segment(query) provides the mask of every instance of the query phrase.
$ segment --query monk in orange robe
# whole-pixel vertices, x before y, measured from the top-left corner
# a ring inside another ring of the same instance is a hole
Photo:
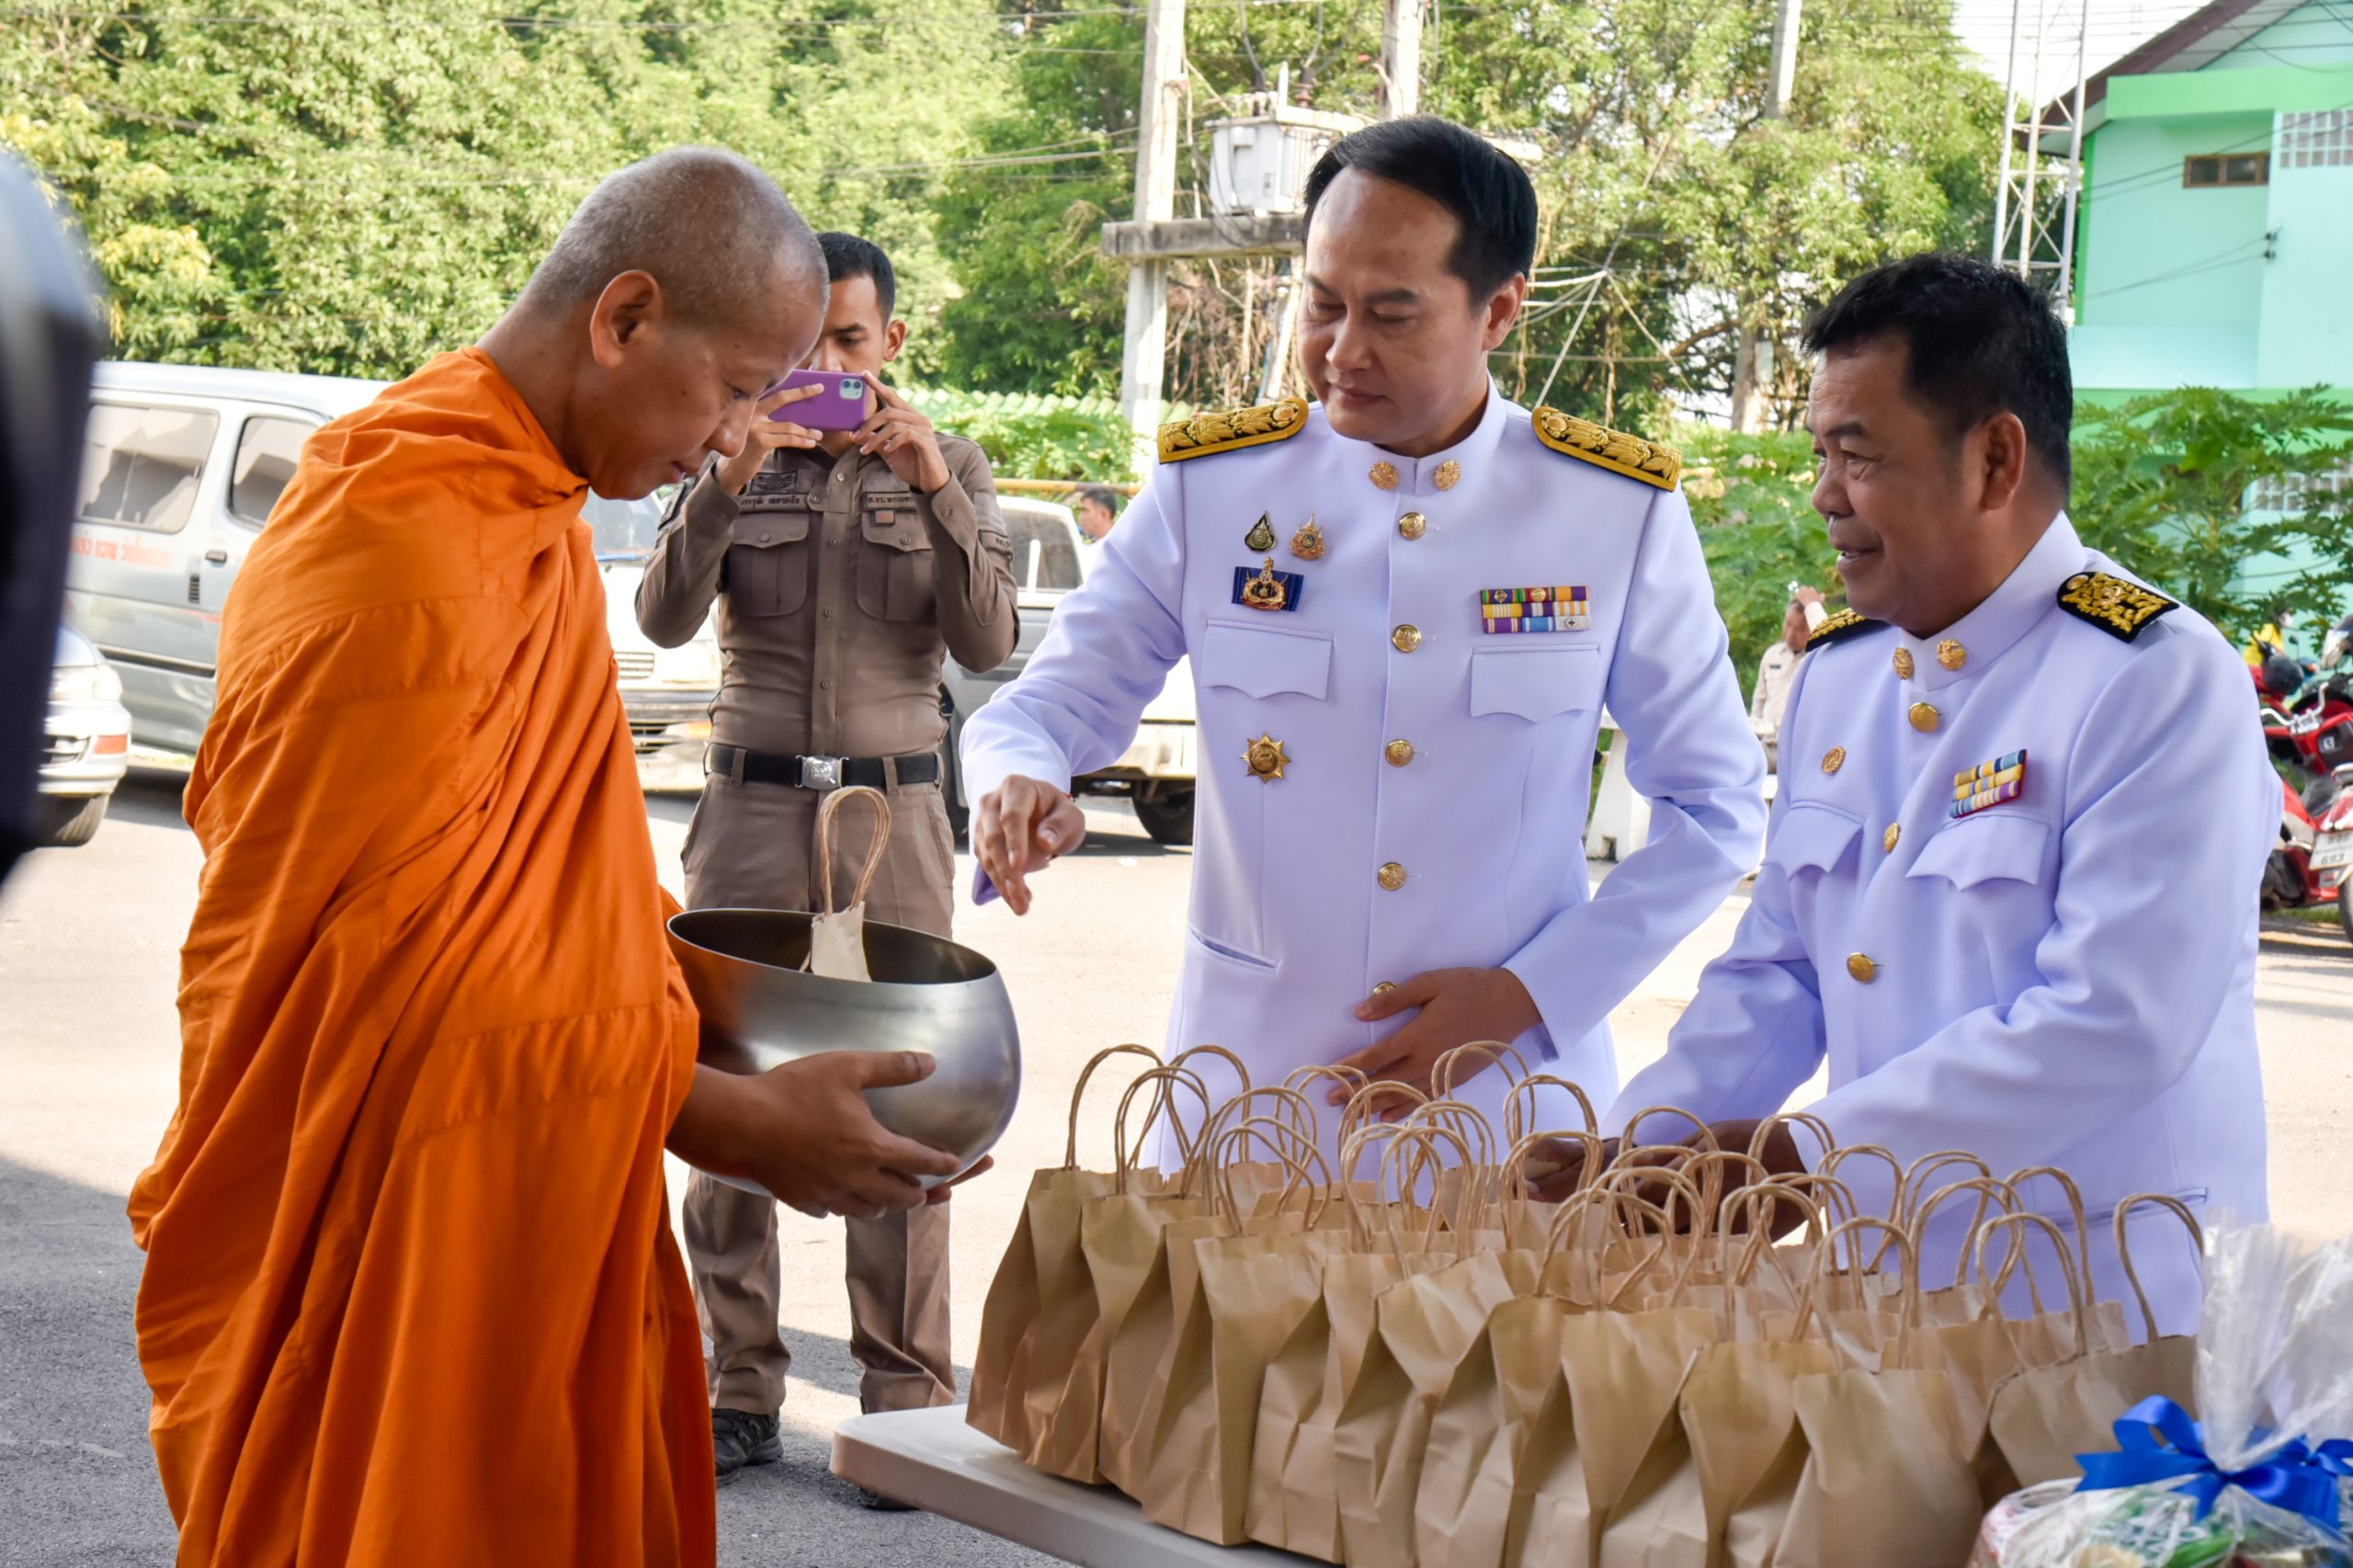
[[[129,1208],[147,1263],[137,1303],[139,1354],[153,1395],[152,1440],[187,1564],[710,1564],[715,1555],[710,1427],[697,1320],[666,1215],[663,1150],[808,1207],[869,1215],[926,1200],[913,1176],[952,1172],[952,1158],[883,1131],[858,1093],[928,1072],[919,1054],[834,1054],[740,1079],[696,1066],[697,1018],[662,932],[665,915],[581,504],[587,490],[632,498],[741,449],[757,394],[801,360],[823,322],[825,267],[807,226],[764,175],[728,153],[686,148],[624,170],[591,194],[509,315],[476,347],[440,358],[313,437],[226,607],[213,718],[185,803],[207,858],[182,971],[179,1108]]]

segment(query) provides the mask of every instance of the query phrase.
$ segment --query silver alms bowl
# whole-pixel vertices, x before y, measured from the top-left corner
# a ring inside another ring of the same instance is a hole
[[[958,1156],[960,1175],[989,1151],[1009,1126],[1017,1101],[1021,1067],[1017,1027],[1009,999],[995,964],[974,950],[927,934],[869,920],[864,926],[870,982],[819,978],[799,969],[810,949],[811,916],[804,913],[707,908],[680,914],[668,924],[669,939],[703,1019],[699,1061],[716,1069],[750,1074],[823,1051],[926,1051],[938,1062],[933,1075],[919,1084],[865,1092],[875,1117],[889,1130]]]

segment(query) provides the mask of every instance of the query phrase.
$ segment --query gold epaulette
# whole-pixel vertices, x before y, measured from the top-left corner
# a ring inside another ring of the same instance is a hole
[[[2129,643],[2150,623],[2178,607],[2178,603],[2138,584],[2101,573],[2089,572],[2074,574],[2063,584],[2056,597],[2060,607],[2075,616]]]
[[[1668,491],[1676,488],[1683,461],[1677,449],[1615,431],[1545,406],[1532,410],[1532,426],[1539,439],[1550,449],[1625,476]]]
[[[1884,623],[1863,617],[1851,609],[1847,609],[1831,616],[1810,632],[1805,644],[1808,651],[1877,629]]]
[[[1201,413],[1163,425],[1157,433],[1159,461],[1168,463],[1285,439],[1306,428],[1308,405],[1304,399],[1286,398],[1271,403],[1224,411]]]

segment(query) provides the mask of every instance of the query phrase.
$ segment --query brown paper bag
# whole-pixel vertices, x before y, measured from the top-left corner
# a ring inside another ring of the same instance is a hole
[[[1568,1317],[1595,1308],[1604,1289],[1597,1270],[1603,1249],[1589,1245],[1582,1221],[1597,1211],[1604,1220],[1632,1208],[1645,1209],[1664,1225],[1664,1214],[1643,1201],[1588,1187],[1562,1204],[1540,1253],[1536,1291],[1495,1306],[1433,1409],[1413,1520],[1417,1555],[1427,1568],[1501,1568],[1525,1534],[1534,1483],[1529,1454],[1542,1445],[1563,1446],[1572,1428],[1569,1394],[1561,1356],[1562,1325]]]
[[[1342,1556],[1334,1433],[1367,1357],[1375,1327],[1375,1301],[1381,1291],[1410,1274],[1428,1273],[1461,1260],[1468,1236],[1438,1233],[1439,1212],[1370,1201],[1363,1195],[1381,1185],[1350,1183],[1341,1195],[1355,1244],[1325,1258],[1317,1297],[1267,1369],[1256,1429],[1245,1526],[1251,1540],[1331,1562]],[[1406,1130],[1378,1123],[1354,1134],[1344,1147],[1343,1169],[1355,1170],[1360,1155],[1376,1142]]]
[[[1256,1177],[1239,1159],[1222,1170],[1215,1162],[1236,1155],[1253,1138],[1287,1135],[1303,1140],[1309,1135],[1267,1119],[1238,1129],[1226,1125],[1226,1118],[1256,1103],[1298,1101],[1294,1091],[1260,1088],[1237,1096],[1210,1119],[1188,1166],[1188,1185],[1211,1194],[1183,1207],[1146,1203],[1114,1211],[1104,1199],[1089,1208],[1102,1210],[1104,1260],[1088,1249],[1090,1269],[1110,1271],[1116,1287],[1131,1290],[1113,1327],[1111,1304],[1103,1308],[1107,1324],[1102,1425],[1097,1463],[1103,1477],[1132,1497],[1142,1497],[1170,1392],[1167,1378],[1180,1330],[1199,1301],[1199,1271],[1193,1241],[1218,1236],[1279,1233],[1298,1228],[1297,1204],[1308,1195],[1296,1186],[1290,1199],[1262,1213],[1235,1216],[1236,1189]]]
[[[2131,1196],[2117,1207],[2114,1222],[2120,1258],[2135,1290],[2147,1335],[2146,1343],[2098,1348],[2086,1341],[2084,1351],[2069,1360],[2024,1369],[1996,1388],[1987,1421],[1991,1437],[2009,1472],[2006,1478],[2012,1489],[2078,1475],[2076,1454],[2111,1449],[2115,1418],[2143,1398],[2160,1394],[2174,1399],[2195,1416],[2195,1338],[2188,1335],[2157,1336],[2154,1313],[2132,1267],[2125,1225],[2131,1210],[2145,1203],[2164,1207],[2181,1219],[2202,1251],[2202,1236],[2195,1215],[2180,1201],[2162,1193]]]
[[[1141,1498],[1147,1518],[1216,1544],[1233,1546],[1247,1539],[1245,1525],[1250,1459],[1265,1369],[1318,1294],[1323,1260],[1350,1241],[1347,1230],[1320,1228],[1331,1186],[1319,1152],[1302,1135],[1291,1151],[1295,1174],[1303,1186],[1319,1173],[1326,1178],[1305,1210],[1279,1206],[1270,1213],[1238,1216],[1229,1189],[1224,1210],[1243,1233],[1191,1242],[1197,1290],[1177,1300],[1178,1319]]]
[[[1355,1568],[1406,1568],[1415,1561],[1412,1522],[1432,1409],[1495,1307],[1534,1291],[1539,1258],[1530,1251],[1477,1253],[1430,1274],[1404,1278],[1382,1292],[1376,1304],[1375,1331],[1362,1369],[1335,1429],[1334,1449],[1345,1561]]]
[[[1839,1370],[1795,1378],[1790,1392],[1806,1454],[1771,1561],[1779,1568],[1849,1568],[1853,1563],[1939,1567],[1966,1560],[1984,1513],[1972,1464],[1976,1433],[1965,1427],[1949,1379],[1942,1370],[1911,1366],[1909,1353],[1919,1333],[1920,1281],[1910,1237],[1889,1221],[1867,1217],[1843,1225],[1833,1236],[1871,1227],[1892,1235],[1897,1251],[1901,1331],[1876,1369],[1842,1355]]]
[[[1014,1233],[984,1302],[980,1344],[971,1379],[967,1423],[1019,1453],[1027,1463],[1041,1465],[1042,1432],[1054,1422],[1075,1358],[1097,1325],[1096,1300],[1078,1240],[1080,1214],[1086,1200],[1108,1192],[1131,1162],[1125,1149],[1115,1150],[1114,1172],[1082,1171],[1077,1163],[1078,1120],[1085,1091],[1097,1066],[1116,1054],[1137,1054],[1157,1064],[1157,1053],[1129,1044],[1100,1051],[1084,1067],[1073,1092],[1064,1164],[1035,1172]],[[1090,1410],[1080,1474],[1043,1464],[1077,1481],[1095,1479],[1092,1428],[1096,1416]]]

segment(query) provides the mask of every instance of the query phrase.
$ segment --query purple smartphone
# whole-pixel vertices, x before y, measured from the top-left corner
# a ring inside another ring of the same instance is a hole
[[[856,430],[867,418],[868,382],[861,374],[798,369],[762,394],[763,399],[778,391],[815,384],[821,389],[817,395],[780,407],[768,416],[774,422],[797,424],[813,429]]]

